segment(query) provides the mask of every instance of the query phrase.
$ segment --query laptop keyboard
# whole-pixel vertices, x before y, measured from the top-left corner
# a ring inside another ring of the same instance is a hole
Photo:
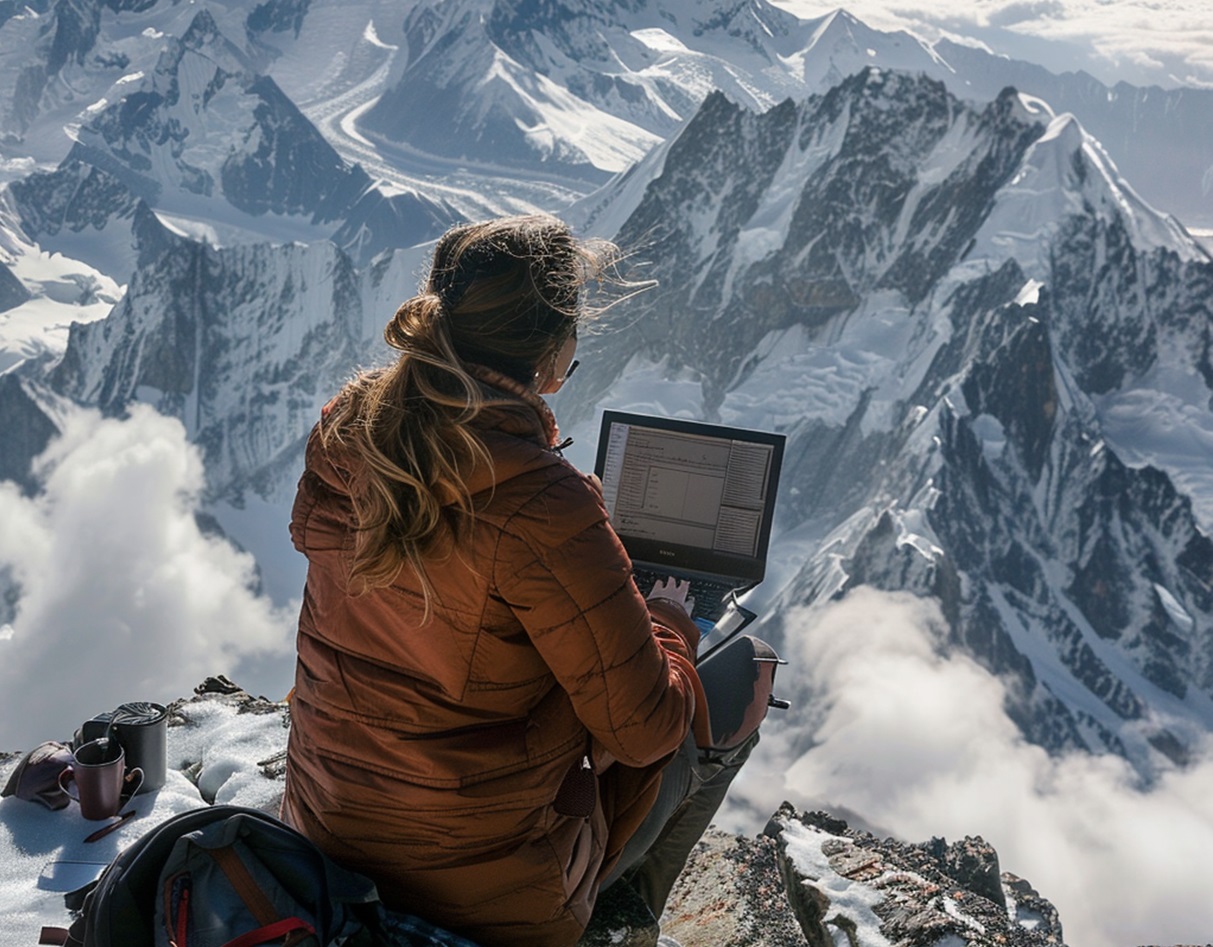
[[[724,612],[726,599],[737,587],[733,584],[701,577],[688,577],[691,584],[690,595],[694,600],[693,617],[715,620]],[[634,568],[634,576],[638,589],[646,596],[655,584],[670,577],[668,573],[640,568]]]

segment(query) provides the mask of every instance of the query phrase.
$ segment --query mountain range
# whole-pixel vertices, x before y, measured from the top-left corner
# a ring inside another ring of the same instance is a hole
[[[659,287],[625,312],[609,314],[579,377],[581,406],[627,401],[629,378],[659,364],[664,375],[698,380],[703,416],[735,423],[774,424],[790,434],[783,527],[810,529],[818,547],[781,594],[777,610],[829,598],[861,584],[937,597],[946,617],[948,646],[965,648],[1012,684],[1010,713],[1032,740],[1054,749],[1079,747],[1127,754],[1149,771],[1155,752],[1180,762],[1203,729],[1213,677],[1208,595],[1213,564],[1198,451],[1143,441],[1140,430],[1183,411],[1185,424],[1209,433],[1210,259],[1176,223],[1155,213],[1119,178],[1097,142],[1071,117],[1042,115],[1033,99],[1011,90],[977,109],[925,76],[869,68],[820,95],[755,113],[715,93],[651,165],[644,191],[628,180],[593,198],[597,214],[642,192],[617,235],[625,245],[644,245]]]
[[[606,312],[587,341],[577,385],[554,402],[564,424],[588,445],[601,406],[657,409],[783,431],[789,439],[774,555],[779,567],[761,590],[765,636],[785,647],[790,613],[869,585],[938,602],[938,647],[969,655],[1007,682],[1008,711],[1027,739],[1047,749],[1120,753],[1147,779],[1186,763],[1213,725],[1213,312],[1213,260],[1190,230],[1213,225],[1203,169],[1213,164],[1212,91],[1110,88],[1081,73],[1061,76],[972,47],[872,30],[844,12],[804,21],[762,1],[419,0],[409,5],[315,0],[181,4],[158,0],[43,0],[0,6],[4,194],[0,198],[0,475],[37,491],[36,457],[57,431],[58,405],[70,400],[118,417],[136,400],[180,419],[206,460],[209,508],[221,529],[289,580],[266,588],[282,601],[298,592],[285,534],[267,537],[242,511],[256,503],[286,512],[308,430],[320,406],[355,367],[386,358],[377,333],[426,262],[425,242],[463,218],[540,207],[629,248],[658,286]],[[812,746],[815,702],[803,692],[801,748]],[[21,590],[7,590],[2,621],[18,614]]]

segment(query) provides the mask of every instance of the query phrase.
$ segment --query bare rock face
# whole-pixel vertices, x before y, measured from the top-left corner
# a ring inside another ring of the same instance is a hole
[[[850,829],[845,822],[823,813],[799,813],[787,802],[773,816],[762,836],[747,838],[710,829],[691,854],[658,925],[640,902],[630,905],[625,884],[604,892],[581,947],[835,947],[842,943],[854,947],[891,944],[895,947],[931,947],[961,943],[1007,947],[1062,946],[1062,928],[1056,909],[1023,879],[999,870],[997,851],[978,836],[950,844],[939,838],[913,845]]]
[[[852,945],[869,942],[874,932],[898,947],[931,947],[952,936],[965,942],[1027,947],[1062,944],[1062,928],[1055,908],[1021,878],[999,871],[997,852],[979,836],[948,845],[942,838],[919,844],[907,844],[848,829],[846,823],[822,813],[798,813],[786,802],[767,825],[766,833],[775,842],[779,867],[794,910],[809,945],[833,945],[833,928],[844,932]]]
[[[710,829],[693,851],[672,892],[661,921],[661,932],[688,947],[707,944],[716,947],[802,947],[806,944],[833,947],[833,940],[807,940],[780,870],[777,839],[767,836],[748,838]]]
[[[594,907],[594,912],[589,925],[576,947],[659,947],[660,926],[651,911],[635,890],[625,883],[619,883],[600,893]]]

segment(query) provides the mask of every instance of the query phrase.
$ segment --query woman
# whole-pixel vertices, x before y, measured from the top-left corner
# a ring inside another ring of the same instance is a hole
[[[401,306],[384,334],[400,355],[392,367],[359,375],[329,404],[309,441],[291,525],[293,541],[310,560],[299,630],[284,816],[340,862],[374,878],[387,905],[419,914],[485,945],[570,946],[582,934],[601,883],[657,796],[660,770],[687,737],[700,688],[693,664],[698,631],[686,613],[685,592],[671,583],[646,602],[631,580],[630,563],[609,523],[596,482],[561,458],[556,423],[540,395],[557,391],[573,368],[583,284],[605,260],[552,217],[509,218],[457,228],[439,240],[424,290]]]

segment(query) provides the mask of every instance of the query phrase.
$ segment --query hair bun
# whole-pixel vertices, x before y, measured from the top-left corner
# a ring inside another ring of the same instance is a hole
[[[400,306],[385,328],[384,337],[388,345],[402,351],[408,351],[420,348],[429,348],[436,322],[444,312],[443,300],[439,294],[432,292],[423,292],[408,299]]]

